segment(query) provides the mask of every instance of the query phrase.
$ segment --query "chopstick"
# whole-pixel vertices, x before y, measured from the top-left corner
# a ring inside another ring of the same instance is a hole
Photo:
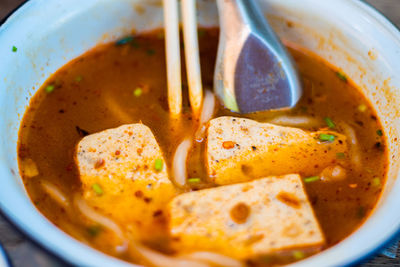
[[[168,92],[168,101],[170,113],[175,116],[180,114],[182,109],[182,93],[181,70],[180,47],[179,28],[178,0],[163,0],[164,10],[164,24],[166,43],[166,52],[167,70]]]
[[[185,53],[187,76],[189,87],[189,97],[190,103],[193,111],[197,116],[200,112],[203,98],[203,93],[201,75],[199,52],[198,36],[197,31],[197,27],[196,0],[181,0],[182,8],[183,26],[183,30],[185,49]]]

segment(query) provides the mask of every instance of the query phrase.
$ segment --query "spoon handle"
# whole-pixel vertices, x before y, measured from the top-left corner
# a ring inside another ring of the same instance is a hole
[[[282,44],[270,26],[262,12],[257,0],[218,0],[217,2],[220,15],[220,23],[224,30],[227,36],[238,36],[238,34],[252,34],[257,36],[273,46],[273,48],[279,51],[285,51]]]

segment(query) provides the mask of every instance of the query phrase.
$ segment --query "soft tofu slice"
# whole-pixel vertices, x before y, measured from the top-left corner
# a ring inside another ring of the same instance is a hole
[[[81,140],[77,147],[76,158],[85,199],[100,212],[116,221],[120,225],[129,230],[133,236],[146,241],[148,236],[161,236],[166,230],[165,208],[167,202],[175,196],[176,192],[174,186],[169,180],[166,165],[161,150],[149,128],[142,124],[131,124],[107,130],[87,136]],[[158,171],[155,168],[155,161],[158,159],[163,161],[163,169]],[[100,194],[98,188],[93,187],[96,183],[101,187]]]
[[[270,255],[280,251],[295,249],[320,249],[324,242],[324,237],[305,192],[299,175],[288,175],[281,177],[270,177],[244,183],[224,186],[182,194],[174,198],[169,205],[170,229],[173,241],[173,245],[176,250],[181,252],[204,251],[210,251],[219,253],[239,259],[244,259],[261,255]]]
[[[207,170],[209,175],[215,183],[221,185],[242,182],[271,175],[282,175],[292,173],[298,173],[304,176],[318,175],[325,167],[338,164],[337,153],[348,153],[348,149],[345,136],[334,132],[325,131],[309,132],[297,128],[283,127],[266,123],[261,123],[248,119],[229,117],[222,117],[211,120],[208,130],[206,153]],[[334,142],[322,142],[317,138],[323,133],[336,135]]]

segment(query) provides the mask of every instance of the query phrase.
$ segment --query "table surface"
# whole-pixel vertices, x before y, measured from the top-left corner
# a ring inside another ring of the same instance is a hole
[[[36,266],[51,267],[64,267],[66,265],[47,253],[17,232],[10,224],[0,217],[0,239],[7,251],[15,267],[32,267]],[[400,0],[365,0],[380,10],[396,24],[400,27]],[[379,256],[362,265],[362,267],[393,266],[400,266],[400,250],[397,251],[398,259],[390,259],[384,256]],[[0,0],[0,20],[8,14],[12,10],[16,8],[21,3],[25,0]]]

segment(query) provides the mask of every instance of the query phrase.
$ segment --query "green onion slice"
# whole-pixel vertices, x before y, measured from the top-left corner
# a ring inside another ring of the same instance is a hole
[[[358,106],[358,110],[361,112],[365,112],[367,110],[367,106],[364,104],[362,104]]]
[[[293,253],[293,257],[297,260],[301,260],[301,259],[305,258],[305,256],[304,252],[300,251],[294,251]]]
[[[343,81],[346,82],[348,81],[348,79],[347,77],[343,72],[340,71],[336,72],[337,77]]]
[[[375,187],[380,187],[381,185],[381,180],[377,177],[375,177],[372,181],[372,185]]]
[[[328,127],[332,129],[336,127],[335,123],[328,117],[324,118],[324,119]]]
[[[121,45],[127,44],[133,41],[134,38],[132,36],[128,36],[126,37],[125,37],[121,39],[116,42],[116,45],[120,46]]]
[[[201,182],[201,179],[199,178],[189,178],[188,181],[188,183],[197,183]]]
[[[206,35],[206,31],[202,29],[199,29],[198,32],[198,37],[202,37]]]
[[[83,78],[83,77],[79,75],[80,76],[75,77],[75,82],[81,82]]]
[[[337,160],[338,159],[343,159],[347,156],[344,155],[346,154],[341,152],[340,153],[336,153]]]
[[[159,172],[160,171],[163,169],[163,160],[161,159],[157,159],[155,160],[154,169]]]
[[[153,49],[148,49],[146,52],[147,54],[151,56],[155,54],[157,52]]]
[[[320,134],[318,138],[320,141],[327,142],[333,142],[335,140],[335,136],[330,134]]]
[[[101,186],[97,183],[96,183],[92,185],[92,188],[95,193],[99,196],[103,194],[104,192]]]
[[[362,206],[360,206],[357,211],[357,217],[361,219],[365,217],[366,213],[366,208]]]
[[[17,52],[18,48],[15,46],[12,47],[12,52]]]
[[[135,89],[133,93],[135,95],[133,96],[140,97],[142,95],[143,91],[140,87],[139,87]]]
[[[101,231],[102,229],[100,225],[94,225],[87,228],[87,230],[88,234],[92,237],[96,237]]]
[[[315,182],[320,180],[320,177],[318,176],[312,176],[310,177],[304,178],[304,182],[306,183],[310,183]]]
[[[45,89],[46,93],[50,93],[54,91],[55,87],[54,85],[49,85],[45,87]]]

